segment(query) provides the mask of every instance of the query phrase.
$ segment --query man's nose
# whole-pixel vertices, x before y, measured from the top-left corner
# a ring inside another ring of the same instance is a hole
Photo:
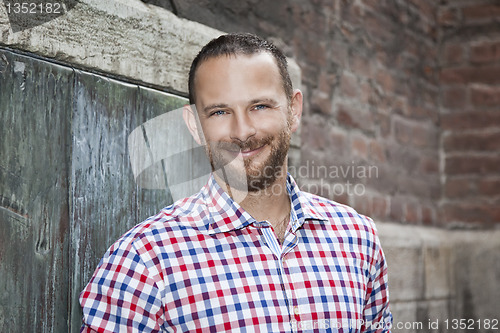
[[[231,139],[240,141],[244,142],[256,134],[256,130],[254,122],[251,118],[247,112],[239,113],[235,113],[233,120],[231,131]]]

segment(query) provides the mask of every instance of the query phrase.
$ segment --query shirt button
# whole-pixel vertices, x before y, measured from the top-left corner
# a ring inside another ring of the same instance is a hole
[[[299,315],[300,311],[298,306],[295,306],[294,309],[294,313],[295,315]]]

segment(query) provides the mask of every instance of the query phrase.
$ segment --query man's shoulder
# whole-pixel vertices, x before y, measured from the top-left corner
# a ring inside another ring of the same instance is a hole
[[[322,216],[327,220],[338,225],[348,226],[352,226],[357,229],[357,228],[361,227],[367,231],[376,233],[376,228],[373,220],[369,217],[358,212],[352,207],[318,195],[303,191],[300,192],[301,198],[302,208],[316,213]]]
[[[166,240],[171,237],[175,237],[181,234],[190,234],[193,232],[203,232],[207,227],[206,222],[207,210],[205,202],[201,198],[196,196],[192,196],[178,200],[172,204],[163,208],[156,214],[147,218],[127,231],[116,243],[135,243],[142,240],[149,239],[161,239]]]

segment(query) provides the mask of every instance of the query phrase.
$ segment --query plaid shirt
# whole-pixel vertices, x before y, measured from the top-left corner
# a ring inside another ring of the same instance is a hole
[[[228,331],[263,332],[389,332],[392,325],[392,317],[388,304],[387,267],[374,224],[370,219],[358,214],[351,208],[299,190],[292,177],[288,176],[287,184],[292,206],[289,227],[283,244],[279,244],[270,224],[264,221],[257,221],[232,200],[218,185],[212,176],[206,186],[197,194],[177,202],[132,229],[113,244],[103,258],[89,283],[79,296],[84,315],[83,332],[91,332],[90,328],[100,332],[213,332]]]

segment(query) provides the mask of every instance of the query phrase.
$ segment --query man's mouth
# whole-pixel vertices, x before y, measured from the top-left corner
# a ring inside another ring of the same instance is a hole
[[[240,156],[244,159],[250,158],[255,156],[259,154],[264,150],[267,145],[270,145],[271,141],[268,137],[254,142],[248,142],[244,144],[240,144],[232,142],[219,142],[214,146],[214,150],[219,151],[225,155],[229,158],[234,159]]]
[[[241,154],[243,158],[246,158],[254,156],[261,152],[264,148],[265,145],[263,145],[259,147],[254,149],[245,149],[241,150]]]
[[[254,148],[246,148],[240,149],[242,148],[236,149],[232,148],[226,149],[225,150],[231,154],[234,158],[236,158],[241,155],[243,158],[247,158],[252,157],[258,154],[264,149],[265,145],[264,143],[264,145]]]

